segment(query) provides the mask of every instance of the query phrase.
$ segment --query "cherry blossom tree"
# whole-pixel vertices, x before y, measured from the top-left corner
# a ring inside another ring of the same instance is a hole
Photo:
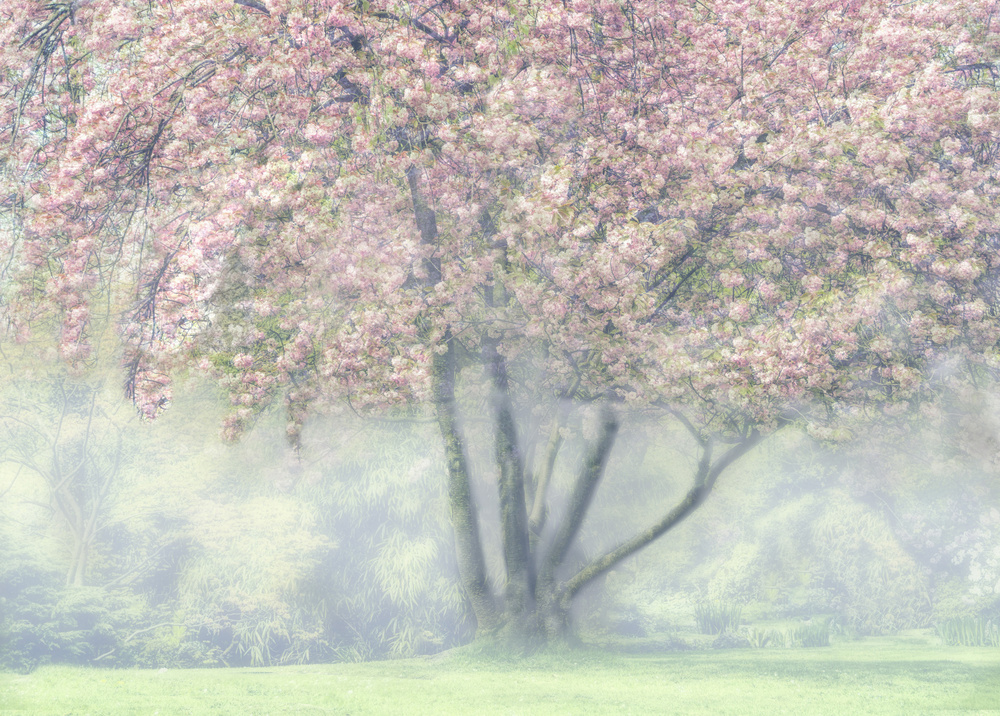
[[[60,349],[70,362],[88,360],[88,317],[96,299],[120,307],[127,392],[150,417],[170,401],[169,374],[188,365],[213,373],[230,389],[235,407],[225,429],[234,437],[274,398],[285,401],[293,444],[307,414],[347,403],[359,411],[412,403],[430,406],[438,420],[447,458],[451,514],[464,584],[483,634],[560,635],[572,600],[581,588],[679,523],[704,500],[723,471],[775,430],[794,422],[825,438],[842,438],[887,414],[933,411],[946,380],[983,380],[996,372],[997,320],[998,8],[980,1],[806,0],[785,5],[747,0],[354,1],[310,0],[16,2],[0,0],[4,202],[16,224],[4,249],[13,258],[7,290],[13,331],[26,332],[40,310],[61,320]],[[624,410],[655,410],[688,429],[700,451],[690,490],[655,523],[567,577],[560,570],[598,487]],[[496,460],[504,573],[498,588],[488,577],[456,396],[469,385],[486,385]],[[560,520],[548,520],[548,487],[566,427],[582,407],[596,414],[592,445]]]

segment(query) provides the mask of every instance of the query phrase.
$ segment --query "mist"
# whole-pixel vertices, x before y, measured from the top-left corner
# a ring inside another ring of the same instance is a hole
[[[435,654],[470,642],[476,621],[461,585],[449,517],[444,453],[433,420],[418,410],[376,418],[351,413],[309,419],[295,448],[288,443],[283,411],[264,411],[238,443],[223,443],[218,430],[226,408],[213,389],[193,381],[178,387],[174,404],[157,422],[142,421],[110,389],[65,376],[56,380],[10,381],[2,388],[4,448],[0,477],[0,574],[3,666],[27,671],[46,662],[147,667],[259,666],[398,658]],[[963,396],[964,410],[932,420],[909,420],[890,440],[875,432],[839,443],[815,440],[804,430],[777,433],[726,472],[705,504],[678,526],[589,585],[572,606],[573,637],[597,647],[668,651],[716,644],[770,628],[776,635],[803,623],[825,623],[836,640],[932,629],[949,619],[995,615],[1000,601],[1000,517],[995,470],[997,402],[980,394]],[[604,477],[558,577],[563,580],[652,521],[687,490],[698,453],[690,436],[675,423],[638,413],[624,416]],[[499,590],[505,577],[488,421],[469,402],[463,411],[476,503],[490,578]],[[587,415],[568,426],[550,488],[550,526],[559,523],[594,429]],[[742,619],[722,634],[702,634],[697,615],[707,604],[740,609]],[[87,466],[70,475],[67,465]]]

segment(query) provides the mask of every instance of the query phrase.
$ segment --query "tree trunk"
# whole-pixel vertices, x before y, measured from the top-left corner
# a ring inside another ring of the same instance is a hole
[[[541,560],[537,599],[540,607],[538,622],[548,639],[564,636],[567,626],[568,605],[561,604],[556,576],[557,570],[563,563],[587,513],[597,486],[604,473],[619,427],[618,422],[610,407],[605,406],[601,420],[601,432],[585,461],[570,498],[567,510],[551,544]]]
[[[493,387],[492,402],[494,417],[495,460],[499,469],[498,487],[506,585],[504,596],[504,615],[507,626],[515,631],[531,627],[525,620],[531,613],[535,587],[535,573],[530,554],[528,520],[524,482],[524,467],[511,404],[506,364],[494,339],[487,339],[484,352]]]
[[[501,624],[500,617],[487,577],[478,519],[471,492],[470,478],[463,441],[459,432],[455,404],[456,350],[449,331],[444,336],[446,347],[445,353],[435,355],[433,361],[434,402],[440,431],[443,439],[447,466],[450,518],[454,529],[460,576],[477,621],[477,633],[489,634],[495,632]]]

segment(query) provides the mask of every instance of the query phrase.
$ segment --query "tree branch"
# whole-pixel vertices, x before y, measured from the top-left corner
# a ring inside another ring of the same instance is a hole
[[[431,288],[441,281],[441,259],[433,256],[438,234],[435,212],[429,208],[420,188],[419,179],[419,169],[412,165],[406,170],[406,177],[410,191],[416,223],[421,235],[421,242],[428,247],[428,255],[424,260],[424,269],[427,275],[425,285]]]
[[[568,608],[570,601],[581,588],[625,559],[651,543],[681,522],[703,503],[711,491],[718,477],[725,469],[760,443],[764,436],[755,429],[748,437],[728,450],[718,461],[712,463],[712,441],[708,442],[704,447],[693,485],[678,504],[657,522],[618,547],[606,553],[592,562],[567,581],[560,594],[559,599],[562,606]]]
[[[544,527],[548,515],[546,500],[548,488],[556,460],[563,441],[561,429],[565,418],[565,409],[560,408],[552,420],[552,424],[541,467],[535,479],[535,489],[529,521],[529,527],[532,535],[536,537],[540,535]]]
[[[600,435],[586,458],[583,468],[575,483],[566,513],[540,568],[539,584],[551,586],[554,582],[556,570],[562,563],[585,517],[597,486],[605,471],[610,453],[619,428],[619,423],[610,406],[604,405],[602,410]]]

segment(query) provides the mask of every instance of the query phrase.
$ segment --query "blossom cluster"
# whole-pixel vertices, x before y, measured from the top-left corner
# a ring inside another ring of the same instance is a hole
[[[996,366],[1000,115],[993,92],[968,69],[1000,45],[986,6],[963,1],[887,4],[817,0],[761,7],[721,0],[691,4],[667,0],[453,3],[317,0],[271,0],[223,7],[203,0],[94,0],[76,8],[1,0],[4,15],[2,71],[12,85],[2,102],[5,161],[23,197],[22,285],[29,303],[45,299],[62,323],[62,352],[69,359],[84,357],[95,295],[116,310],[134,397],[150,415],[168,401],[169,373],[186,364],[206,367],[230,389],[235,410],[226,428],[234,434],[276,395],[287,395],[293,433],[311,402],[346,400],[361,407],[427,399],[444,335],[472,355],[494,341],[510,364],[531,364],[532,390],[670,406],[721,428],[771,425],[791,408],[818,420],[833,400],[890,414],[926,400],[927,371],[949,356]]]

